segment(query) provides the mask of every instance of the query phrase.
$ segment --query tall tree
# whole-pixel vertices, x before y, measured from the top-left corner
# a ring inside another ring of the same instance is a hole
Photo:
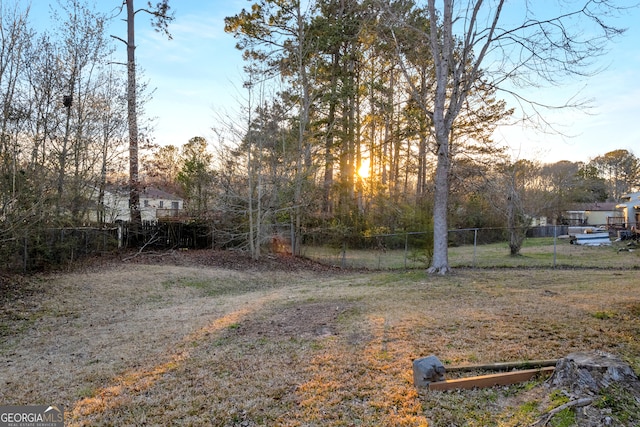
[[[317,81],[323,88],[320,107],[327,111],[322,119],[324,144],[324,181],[323,210],[326,215],[338,215],[343,221],[350,216],[350,212],[354,207],[354,198],[356,167],[356,156],[360,133],[358,113],[359,107],[359,81],[361,69],[361,53],[360,32],[369,19],[360,3],[354,0],[318,0],[318,15],[314,18],[310,30],[318,41],[317,49],[324,63],[319,67]]]
[[[609,196],[612,201],[618,201],[622,195],[634,190],[640,186],[640,160],[630,151],[623,149],[618,149],[606,153],[591,160],[589,164],[595,167],[598,171],[600,176],[604,179],[607,184],[607,189]]]
[[[207,141],[202,137],[194,137],[189,140],[189,142],[182,147],[181,160],[182,168],[178,173],[176,179],[182,184],[184,193],[187,199],[188,209],[192,216],[200,218],[205,217],[209,208],[211,195],[210,194],[212,178],[211,168],[212,156],[207,149]]]
[[[145,185],[152,185],[174,192],[177,190],[177,176],[182,168],[183,160],[180,155],[180,149],[174,145],[156,147],[156,148],[143,162],[145,172]]]
[[[319,91],[312,80],[317,49],[317,40],[310,28],[310,21],[315,9],[314,2],[310,2],[305,10],[299,0],[260,0],[253,5],[250,11],[244,9],[237,15],[225,18],[225,31],[233,34],[238,40],[236,47],[243,52],[243,56],[248,62],[247,73],[251,75],[260,68],[265,78],[273,77],[278,72],[284,81],[288,82],[291,87],[285,87],[281,94],[284,102],[293,103],[292,110],[297,116],[293,121],[297,126],[297,144],[294,181],[295,187],[290,203],[292,230],[292,252],[299,255],[304,207],[310,203],[304,192],[312,172],[312,148],[313,138],[310,131],[310,125],[312,104],[318,96]]]
[[[613,1],[589,1],[563,2],[559,9],[548,10],[547,5],[528,3],[526,9],[514,4],[514,13],[523,12],[522,20],[514,25],[507,21],[505,12],[506,1],[484,1],[480,0],[456,3],[452,0],[427,0],[425,7],[429,20],[429,27],[418,29],[409,27],[403,17],[394,14],[390,8],[389,22],[405,31],[410,31],[428,42],[435,75],[434,96],[420,105],[432,120],[437,149],[434,202],[434,252],[429,272],[445,274],[449,271],[447,214],[451,166],[450,147],[452,130],[470,92],[480,83],[505,88],[504,83],[518,79],[519,83],[539,84],[540,80],[556,83],[569,76],[584,76],[595,57],[602,55],[605,42],[622,31],[604,24],[602,16],[616,7]],[[531,11],[531,7],[541,7],[547,10]],[[590,31],[585,31],[585,26],[590,25]]]
[[[104,84],[99,87],[92,100],[95,112],[93,120],[97,129],[96,142],[100,140],[99,149],[99,177],[96,181],[98,189],[97,200],[98,209],[97,216],[98,223],[101,224],[107,221],[105,198],[109,175],[109,168],[119,161],[122,154],[127,127],[126,112],[126,95],[122,89],[124,86],[122,76],[116,73],[113,67],[109,67],[101,74]]]
[[[126,6],[127,38],[125,39],[115,36],[115,38],[125,43],[127,50],[127,96],[129,139],[129,183],[130,191],[129,204],[131,221],[135,230],[141,223],[139,164],[139,145],[137,103],[137,86],[135,52],[136,47],[135,40],[135,15],[141,11],[152,16],[152,26],[155,30],[164,34],[170,39],[172,38],[168,30],[168,25],[174,18],[167,0],[163,0],[154,6],[148,1],[148,8],[134,9],[134,0],[124,0],[122,6]]]
[[[60,65],[55,68],[59,73],[60,84],[63,91],[64,123],[63,135],[60,142],[53,141],[51,145],[56,154],[58,175],[57,184],[58,200],[57,204],[59,215],[66,211],[74,223],[79,222],[84,215],[87,206],[85,202],[89,189],[96,184],[95,173],[103,150],[99,149],[97,142],[102,133],[96,125],[103,114],[104,103],[98,100],[103,85],[107,84],[114,76],[108,76],[106,60],[113,51],[105,34],[105,16],[92,10],[81,0],[66,0],[52,16],[55,21],[63,23],[56,37],[60,44],[59,51]]]

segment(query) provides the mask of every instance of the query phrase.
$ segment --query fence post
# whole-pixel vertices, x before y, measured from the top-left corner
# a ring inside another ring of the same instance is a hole
[[[297,246],[296,237],[296,231],[294,225],[294,220],[293,215],[290,215],[290,231],[291,251],[291,255],[293,256],[297,256],[301,255],[301,252]]]
[[[554,269],[556,266],[557,248],[557,243],[556,245],[557,239],[557,225],[554,225],[554,245],[553,264]]]
[[[477,238],[478,228],[475,228],[474,231],[474,243],[473,262],[473,266],[475,269],[476,265],[476,256],[477,242]]]
[[[346,240],[344,240],[343,242],[342,257],[341,262],[341,266],[343,269],[346,265]]]
[[[406,231],[405,233],[405,242],[404,261],[404,268],[406,271],[407,267],[408,247],[408,235],[409,235]]]
[[[24,272],[27,272],[28,266],[28,239],[26,233],[25,234],[24,238],[23,261],[23,268]]]

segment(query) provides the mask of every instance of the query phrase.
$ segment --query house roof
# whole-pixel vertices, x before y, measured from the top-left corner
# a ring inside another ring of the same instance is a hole
[[[616,210],[616,202],[593,202],[591,203],[577,203],[571,206],[571,211],[612,211]]]
[[[629,193],[622,196],[621,198],[624,202],[624,200],[628,201],[626,202],[640,199],[640,192],[636,192],[632,193]]]
[[[149,188],[145,187],[141,193],[140,196],[145,198],[154,199],[178,200],[182,200],[182,198],[173,194],[164,191],[159,189],[153,188]]]
[[[144,187],[140,194],[140,198],[155,199],[173,200],[176,201],[183,200],[183,198],[156,188],[150,187]],[[114,194],[118,194],[128,198],[129,192],[128,186],[110,186],[106,189]]]

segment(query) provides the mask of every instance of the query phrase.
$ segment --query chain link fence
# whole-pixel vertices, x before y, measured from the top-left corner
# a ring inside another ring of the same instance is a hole
[[[519,230],[519,235],[524,236],[518,256],[512,256],[509,243],[510,231],[502,228],[478,228],[449,230],[448,264],[455,268],[556,268],[640,268],[640,250],[636,251],[639,241],[627,238],[625,233],[610,233],[606,243],[593,246],[574,244],[578,241],[567,226],[546,226]],[[348,268],[361,268],[385,270],[406,270],[428,268],[432,258],[433,236],[432,232],[411,232],[362,235],[326,229],[305,233],[302,237],[301,255],[325,264]],[[71,263],[85,256],[116,250],[127,246],[127,229],[121,225],[113,228],[57,228],[47,229],[18,238],[5,239],[0,246],[0,254],[4,259],[6,269],[11,271],[35,271]],[[145,248],[159,250],[183,247],[204,249],[214,247],[217,232],[204,224],[171,224],[145,228]],[[275,252],[291,252],[290,229],[286,227],[274,228],[269,250]]]
[[[509,242],[510,232],[503,228],[480,228],[449,230],[448,256],[450,267],[458,268],[640,268],[640,251],[636,251],[637,240],[623,240],[618,238],[618,233],[610,233],[609,242],[595,246],[576,244],[575,236],[570,236],[568,226],[545,226],[518,230],[523,237],[519,255],[512,256]],[[342,267],[397,270],[427,268],[431,263],[433,234],[428,232],[411,232],[407,233],[381,234],[357,238],[333,235],[330,239],[325,238],[327,233],[312,233],[305,236],[302,255],[322,263]]]
[[[117,227],[104,228],[82,227],[74,228],[50,228],[33,230],[20,237],[5,238],[0,245],[0,255],[3,259],[4,268],[1,270],[10,271],[20,271],[25,272],[45,270],[52,267],[68,265],[84,257],[100,253],[115,251],[119,245],[119,231]]]

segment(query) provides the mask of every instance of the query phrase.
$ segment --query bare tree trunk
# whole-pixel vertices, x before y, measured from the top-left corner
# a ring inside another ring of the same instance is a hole
[[[253,178],[254,170],[252,154],[253,144],[253,136],[251,132],[252,124],[252,117],[253,109],[252,100],[253,90],[252,77],[250,74],[249,81],[250,82],[245,84],[248,90],[248,106],[247,110],[248,114],[247,125],[247,180],[247,204],[249,228],[248,233],[248,240],[250,253],[253,259],[257,259],[254,235],[256,234],[254,219],[255,215],[254,210],[254,180]]]
[[[74,63],[74,68],[71,77],[69,95],[64,97],[64,104],[67,110],[66,116],[65,131],[62,144],[63,144],[59,154],[59,170],[57,182],[57,196],[56,207],[57,215],[61,215],[63,193],[64,189],[66,170],[66,162],[68,154],[71,112],[76,72],[76,68]]]
[[[142,223],[140,207],[140,189],[138,165],[138,133],[136,103],[136,74],[135,51],[135,32],[134,19],[135,13],[133,0],[126,0],[127,8],[127,94],[128,116],[129,140],[129,180],[130,194],[129,198],[130,218],[132,225],[133,231],[136,236]]]
[[[510,256],[519,256],[521,248],[525,238],[526,232],[521,220],[523,212],[523,207],[518,193],[516,171],[513,171],[513,176],[509,177],[507,202],[507,226],[509,234],[509,240]]]
[[[441,37],[437,34],[438,30],[437,25],[430,25],[431,39],[431,49],[435,65],[436,87],[434,102],[433,117],[437,148],[437,157],[434,202],[434,251],[431,265],[427,272],[445,274],[450,270],[448,262],[448,221],[447,217],[448,205],[450,163],[449,141],[453,119],[449,110],[456,100],[452,96],[447,109],[447,89],[452,65],[450,62],[453,56],[454,44],[452,28],[453,1],[445,1],[443,15],[443,29]],[[431,19],[435,22],[436,13],[434,0],[429,0],[429,11]]]
[[[518,238],[518,231],[516,225],[515,203],[514,199],[515,195],[513,191],[512,191],[507,200],[507,225],[510,237],[509,240],[510,255],[515,256],[519,255],[521,244],[521,239]]]
[[[101,152],[101,165],[100,170],[98,202],[97,217],[97,221],[100,226],[103,226],[106,221],[105,202],[105,195],[107,175],[108,152],[110,135],[109,128],[109,117],[108,113],[103,113],[103,130],[102,134],[103,140]]]
[[[416,205],[421,203],[426,193],[427,183],[427,157],[428,135],[429,130],[428,127],[426,113],[425,116],[419,123],[419,131],[418,166],[416,192]],[[427,99],[427,84],[426,71],[424,68],[420,70],[420,99]]]
[[[253,258],[256,259],[260,258],[261,254],[261,248],[263,228],[262,225],[263,218],[262,205],[263,178],[262,173],[262,158],[260,153],[257,160],[259,166],[257,180],[256,211],[254,233],[255,238]],[[261,146],[257,149],[262,153]]]
[[[449,184],[450,162],[448,148],[448,135],[441,131],[438,139],[446,142],[439,145],[436,169],[433,218],[434,238],[434,244],[432,262],[427,272],[434,273],[445,274],[450,271],[448,260],[448,223],[447,218],[448,206]]]
[[[333,172],[334,166],[334,134],[337,104],[336,98],[338,69],[340,60],[340,55],[337,50],[333,55],[332,59],[331,94],[329,109],[327,120],[327,127],[325,139],[325,166],[324,175],[323,198],[323,211],[327,214],[332,214],[334,209],[334,204],[332,198],[332,189],[334,182],[334,176]]]
[[[292,255],[297,256],[301,256],[302,209],[301,211],[302,197],[302,188],[306,173],[306,171],[311,164],[309,143],[305,141],[310,112],[311,96],[308,89],[310,85],[304,60],[304,56],[306,45],[306,36],[303,18],[299,2],[296,7],[298,36],[298,71],[300,74],[302,94],[301,103],[301,108],[298,132],[298,151],[296,161],[296,169],[294,199],[294,215],[291,248]],[[304,168],[305,173],[303,173],[303,164]]]
[[[252,177],[253,171],[252,165],[251,146],[251,140],[248,141],[247,162],[248,184],[248,210],[249,230],[249,234],[248,239],[251,256],[255,259],[254,222],[253,190],[253,181]],[[249,119],[249,128],[251,122]]]

